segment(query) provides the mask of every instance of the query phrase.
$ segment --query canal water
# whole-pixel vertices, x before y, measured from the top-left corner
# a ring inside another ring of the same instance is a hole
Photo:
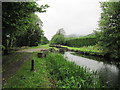
[[[120,88],[120,69],[117,65],[113,63],[109,63],[107,62],[101,61],[90,59],[75,55],[71,54],[73,52],[65,52],[65,53],[64,55],[66,59],[67,57],[67,60],[74,62],[78,65],[83,67],[87,67],[89,70],[90,71],[97,71],[98,75],[102,78],[104,84],[105,83],[107,85],[109,86],[107,87]]]

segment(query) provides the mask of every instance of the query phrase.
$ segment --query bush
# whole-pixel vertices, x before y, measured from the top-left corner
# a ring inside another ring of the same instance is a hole
[[[88,46],[92,46],[96,44],[97,42],[96,37],[94,36],[91,36],[87,37],[82,37],[70,39],[66,40],[66,44],[64,44],[68,46],[77,47]]]

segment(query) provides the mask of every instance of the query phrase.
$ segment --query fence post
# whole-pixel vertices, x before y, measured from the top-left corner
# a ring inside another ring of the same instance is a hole
[[[34,60],[32,60],[31,63],[31,71],[34,71]]]

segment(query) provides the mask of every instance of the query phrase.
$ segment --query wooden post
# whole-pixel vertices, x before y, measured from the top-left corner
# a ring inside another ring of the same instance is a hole
[[[32,60],[31,63],[31,71],[34,71],[34,60]]]

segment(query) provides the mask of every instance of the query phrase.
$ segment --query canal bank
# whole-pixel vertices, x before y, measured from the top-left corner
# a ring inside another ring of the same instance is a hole
[[[120,62],[120,59],[119,58],[115,58],[111,57],[111,54],[103,51],[103,50],[99,48],[101,47],[95,46],[90,46],[78,47],[80,48],[76,47],[72,47],[66,46],[61,45],[59,48],[62,48],[66,51],[71,51],[76,53],[77,54],[85,56],[89,56],[87,57],[92,56],[98,58],[103,58],[107,61],[113,61]]]
[[[120,79],[120,68],[115,63],[103,62],[107,60],[102,61],[104,60],[99,60],[99,62],[96,58],[96,60],[94,59],[90,59],[75,55],[71,54],[71,52],[65,52],[64,57],[68,60],[74,62],[78,65],[84,67],[89,68],[89,71],[97,71],[98,74],[101,78],[103,82],[103,84],[104,84],[111,88],[111,87],[114,88],[120,88],[120,81],[119,83]]]

